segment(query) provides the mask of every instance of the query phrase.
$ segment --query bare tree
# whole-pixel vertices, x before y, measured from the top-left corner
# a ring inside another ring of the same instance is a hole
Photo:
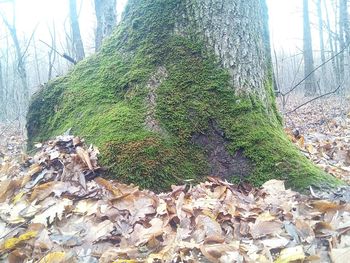
[[[41,77],[40,73],[41,71],[39,65],[39,61],[38,52],[36,44],[36,41],[33,41],[34,55],[35,67],[37,78],[37,83],[41,84],[39,83],[43,82],[41,81]]]
[[[56,58],[56,51],[55,53],[56,45],[56,27],[54,21],[52,23],[52,30],[48,27],[51,39],[51,44],[52,48],[50,50],[48,54],[49,64],[48,76],[48,80],[51,80],[52,78],[52,73],[54,66],[54,65]]]
[[[3,83],[4,83],[3,76],[2,62],[0,59],[0,121],[3,121],[5,118],[5,87]]]
[[[75,61],[79,61],[85,58],[85,53],[83,43],[81,36],[79,23],[76,5],[76,0],[69,0],[69,8],[71,27],[72,39],[72,43],[75,57]]]
[[[19,39],[17,33],[16,25],[16,21],[15,2],[12,2],[12,19],[11,23],[2,13],[0,13],[1,17],[9,32],[13,42],[15,49],[15,58],[14,60],[16,65],[14,70],[16,71],[21,83],[21,89],[16,91],[16,98],[18,105],[18,109],[17,116],[23,124],[25,120],[25,113],[28,106],[29,93],[29,89],[27,79],[27,73],[25,61],[25,57],[31,40],[34,34],[34,30],[30,39],[27,46],[22,50]]]
[[[319,33],[320,47],[321,62],[324,63],[326,59],[325,56],[325,52],[324,35],[323,18],[321,2],[321,0],[317,0],[316,4],[317,6],[318,24]],[[325,73],[325,69],[323,66],[322,71],[323,69],[323,73]]]
[[[304,77],[308,76],[305,81],[304,85],[305,91],[305,95],[308,96],[312,96],[316,94],[317,88],[316,82],[315,79],[315,75],[309,73],[314,71],[314,63],[312,47],[312,41],[310,25],[309,10],[308,0],[303,0],[303,29],[304,37],[303,41],[304,45],[303,44],[304,64]]]
[[[95,11],[97,22],[95,40],[95,51],[99,50],[102,44],[103,39],[110,35],[111,34],[116,23],[116,0],[94,0],[95,6]]]
[[[345,47],[345,30],[344,25],[347,14],[346,15],[347,9],[346,7],[347,5],[346,1],[340,0],[339,3],[338,8],[339,6],[339,14],[338,29],[338,33],[337,37],[339,42],[339,46],[340,50],[344,49]],[[341,53],[339,56],[339,70],[340,80],[341,82],[344,78],[344,53]],[[344,10],[342,9],[345,8]]]
[[[337,33],[333,32],[330,20],[328,9],[326,2],[327,1],[323,1],[325,13],[326,15],[326,23],[328,35],[330,52],[332,57],[334,57],[337,52],[337,41],[336,34]],[[340,77],[339,72],[340,72],[339,68],[338,57],[337,58],[332,60],[332,67],[335,78],[337,83],[339,84],[340,82]],[[334,12],[335,14],[337,13],[336,8],[335,8]]]

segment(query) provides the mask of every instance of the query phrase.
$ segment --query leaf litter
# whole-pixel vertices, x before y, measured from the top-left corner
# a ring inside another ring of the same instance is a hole
[[[286,122],[285,127],[286,132],[289,137],[301,151],[304,155],[310,159],[325,171],[350,184],[350,97],[346,97],[334,96],[336,97],[325,98],[314,101],[306,105],[298,110],[285,115],[284,118]],[[285,111],[288,112],[302,104],[302,100],[297,98],[289,103]]]
[[[127,185],[101,178],[102,170],[97,163],[98,149],[92,146],[88,147],[84,144],[84,140],[74,136],[64,135],[42,144],[37,144],[38,152],[32,157],[22,154],[23,140],[20,136],[12,137],[13,132],[0,139],[0,190],[0,260],[4,262],[99,262],[103,263],[116,262],[276,262],[346,262],[350,252],[350,205],[340,198],[323,197],[319,194],[306,196],[285,188],[282,181],[273,180],[266,182],[260,189],[245,185],[236,186],[214,177],[208,177],[207,181],[196,185],[173,186],[171,192],[156,194],[147,190],[140,190],[137,186]]]

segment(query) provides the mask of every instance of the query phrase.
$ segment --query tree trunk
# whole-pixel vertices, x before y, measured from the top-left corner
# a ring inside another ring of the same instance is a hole
[[[320,47],[321,63],[324,64],[326,60],[325,56],[324,39],[324,35],[323,18],[322,9],[321,0],[317,0],[317,11],[318,21],[319,33]],[[322,67],[322,74],[325,78],[326,74],[326,68],[324,67]]]
[[[334,57],[337,52],[336,53],[336,48],[337,44],[333,35],[332,34],[332,29],[329,16],[326,2],[324,0],[324,8],[326,16],[326,23],[328,31],[329,45],[330,47],[331,57]],[[338,67],[338,58],[332,60],[332,66],[335,80],[337,84],[335,85],[339,85],[340,83],[340,77],[339,73],[340,71]]]
[[[339,5],[339,19],[338,21],[339,33],[338,37],[339,41],[339,49],[342,50],[345,48],[345,26],[347,13],[347,1],[341,0],[340,0]],[[339,60],[340,78],[341,83],[344,79],[344,71],[345,67],[344,66],[345,62],[344,53],[343,51],[340,55],[339,53]]]
[[[305,77],[309,75],[310,73],[314,71],[314,63],[312,47],[312,39],[310,25],[308,0],[303,0],[303,31],[304,37],[303,41],[304,69],[304,75]],[[305,87],[304,85],[305,92],[305,96],[311,96],[315,95],[317,91],[317,87],[316,83],[315,76],[316,75],[312,74],[305,80]]]
[[[97,22],[95,40],[95,48],[96,52],[99,50],[102,44],[103,39],[104,39],[111,34],[116,24],[116,0],[96,0],[94,1],[95,5],[95,11]]]
[[[208,175],[218,176],[231,181],[248,181],[258,185],[272,178],[285,179],[290,187],[306,189],[308,185],[335,185],[337,181],[313,166],[289,141],[284,134],[280,117],[276,108],[272,84],[272,70],[267,25],[267,12],[265,2],[261,0],[129,0],[122,22],[100,52],[75,68],[69,75],[52,83],[48,88],[41,91],[33,100],[28,117],[28,138],[30,144],[66,130],[71,126],[74,133],[83,136],[90,142],[98,145],[102,153],[102,162],[109,170],[109,176],[124,182],[131,182],[159,191],[167,189],[173,184],[185,183],[189,180],[198,181]]]
[[[83,43],[81,36],[79,24],[77,11],[76,8],[76,0],[69,0],[70,21],[71,21],[72,41],[73,48],[76,62],[81,60],[84,59],[85,55]]]
[[[4,121],[6,116],[5,115],[5,86],[3,85],[4,81],[3,80],[3,75],[2,62],[0,59],[0,121]]]

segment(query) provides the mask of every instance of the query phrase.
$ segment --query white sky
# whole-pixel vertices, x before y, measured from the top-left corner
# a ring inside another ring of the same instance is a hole
[[[282,49],[294,52],[302,47],[302,23],[301,0],[267,0],[269,9],[271,39],[274,46],[277,50]],[[64,22],[68,14],[68,0],[16,0],[17,20],[17,25],[19,33],[29,36],[38,23],[37,35],[40,35],[40,39],[49,41],[49,37],[47,33],[47,24],[51,24],[54,19],[58,32],[62,31]],[[93,39],[95,19],[94,14],[92,0],[78,0],[78,11],[81,2],[82,8],[80,15],[81,28],[83,39],[91,39],[90,43],[86,43],[86,49],[92,49],[93,45]],[[118,11],[120,13],[127,0],[117,0],[118,4]],[[8,11],[6,12],[6,4],[0,4],[0,12],[5,12],[8,16]],[[313,1],[310,0],[310,9],[313,9]],[[315,37],[317,39],[317,31],[315,30]],[[319,41],[315,39],[314,44]],[[69,28],[68,23],[65,27]],[[4,32],[0,30],[0,34]]]
[[[294,51],[299,48],[302,48],[303,31],[302,10],[302,0],[267,0],[269,11],[269,17],[270,29],[271,41],[273,45],[276,49],[281,49]]]

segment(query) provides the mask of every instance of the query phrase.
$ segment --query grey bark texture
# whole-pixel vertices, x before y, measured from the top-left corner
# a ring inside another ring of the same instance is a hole
[[[338,35],[340,51],[347,47],[345,46],[349,44],[350,38],[349,29],[348,8],[347,4],[347,0],[340,0],[339,5],[339,21],[338,25],[339,27],[339,37]],[[343,51],[339,56],[339,74],[340,78],[339,80],[340,84],[344,79],[345,71],[345,64],[347,64],[347,59],[349,58],[345,58],[345,55]]]
[[[95,49],[97,52],[100,48],[102,44],[103,39],[104,39],[112,33],[113,29],[116,24],[116,0],[94,0],[95,6],[95,11],[97,23],[96,29],[95,42]]]
[[[265,12],[266,6],[265,1],[255,0],[246,1],[200,0],[186,0],[187,6],[185,10],[186,13],[181,15],[182,19],[177,26],[177,30],[180,34],[182,29],[187,27],[194,28],[201,32],[204,39],[213,50],[220,60],[223,67],[228,69],[232,79],[232,84],[237,94],[255,94],[265,102],[266,97],[265,82],[269,74],[271,57],[268,31]]]
[[[321,62],[324,63],[326,59],[325,60],[324,38],[323,31],[324,33],[323,22],[323,16],[322,11],[321,0],[317,0],[317,10],[318,22],[319,32],[320,48]],[[322,67],[323,74],[325,75],[325,67]]]
[[[5,119],[5,86],[3,84],[3,78],[2,61],[0,61],[0,121]]]
[[[75,58],[76,61],[79,61],[85,58],[85,53],[82,39],[81,37],[80,28],[79,24],[77,11],[76,6],[76,0],[69,0],[69,7],[70,17],[72,36],[72,42]]]
[[[304,45],[303,44],[304,66],[304,75],[305,77],[314,71],[314,63],[312,47],[312,39],[310,26],[309,9],[309,5],[308,0],[303,0],[303,33],[304,37],[303,41]],[[308,96],[312,96],[316,94],[317,88],[316,83],[315,76],[316,75],[312,74],[305,80],[305,86],[304,84],[305,91],[305,95]]]
[[[326,22],[328,34],[329,44],[331,54],[332,58],[336,53],[335,46],[336,48],[337,44],[332,33],[331,22],[330,24],[330,19],[326,3],[327,2],[323,1],[325,13],[326,15]],[[337,86],[340,82],[340,80],[338,64],[338,58],[332,60],[332,66],[334,74],[335,77],[338,83]]]

